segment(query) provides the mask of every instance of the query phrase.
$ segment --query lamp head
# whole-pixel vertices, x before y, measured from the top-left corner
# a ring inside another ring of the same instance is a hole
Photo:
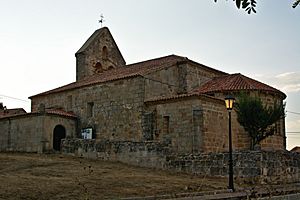
[[[233,96],[229,95],[228,94],[225,98],[225,102],[227,110],[230,111],[233,109],[233,105],[235,101],[235,98]]]

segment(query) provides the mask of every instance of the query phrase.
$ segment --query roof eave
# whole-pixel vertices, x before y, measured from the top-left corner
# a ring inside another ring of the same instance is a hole
[[[215,93],[219,93],[234,92],[249,91],[253,91],[268,92],[279,95],[283,100],[286,99],[287,95],[284,93],[278,90],[278,91],[265,90],[261,89],[230,89],[232,90],[228,89],[230,90],[215,90],[211,91],[199,92],[203,94]]]
[[[223,104],[224,102],[224,100],[219,98],[207,95],[206,94],[190,93],[191,94],[174,95],[175,96],[164,97],[153,99],[147,100],[143,102],[146,104],[158,104],[165,103],[171,101],[179,101],[186,98],[204,98],[216,101]]]
[[[54,91],[54,90],[64,87],[64,86],[56,88],[57,89],[53,89],[53,92],[51,92],[52,90],[37,94],[38,95],[35,95],[28,97],[30,99],[42,96],[45,96],[51,94],[59,93],[67,91],[73,90],[90,86],[104,83],[111,82],[124,79],[137,77],[140,76],[142,77],[142,75],[138,74],[135,74],[131,75],[118,78],[105,81],[101,82],[101,81],[96,82],[88,83],[84,85],[78,86],[76,86],[72,88],[63,89],[58,91]],[[74,84],[77,82],[73,82]],[[68,84],[65,86],[69,85],[71,84]]]

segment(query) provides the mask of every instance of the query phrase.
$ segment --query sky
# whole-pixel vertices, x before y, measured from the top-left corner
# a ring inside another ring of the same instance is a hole
[[[28,0],[24,1],[14,0],[0,0],[0,101],[9,108],[22,107],[30,112],[30,102],[28,97],[75,81],[75,53],[95,30],[101,26],[98,22],[100,14],[104,14],[104,25],[109,28],[125,59],[127,64],[172,54],[183,56],[195,61],[228,73],[240,73],[270,85],[279,89],[287,94],[286,121],[287,141],[288,149],[300,144],[300,22],[300,7],[292,9],[292,0],[258,0],[257,7],[257,14],[249,15],[242,10],[237,9],[233,1],[220,0],[216,3],[212,0],[111,0],[107,1],[101,0]]]

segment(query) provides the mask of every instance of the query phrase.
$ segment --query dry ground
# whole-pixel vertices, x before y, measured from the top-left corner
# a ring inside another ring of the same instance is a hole
[[[171,173],[165,171],[134,167],[116,162],[107,162],[96,160],[91,160],[58,155],[19,154],[4,153],[0,153],[0,199],[117,199],[125,197],[145,196],[152,195],[173,194],[225,189],[226,185],[226,179],[211,179],[200,177],[179,173]]]

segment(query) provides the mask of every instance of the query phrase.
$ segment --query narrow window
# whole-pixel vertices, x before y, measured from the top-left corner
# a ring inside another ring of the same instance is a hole
[[[69,95],[67,98],[67,110],[70,111],[72,110],[72,95]]]
[[[103,60],[107,60],[108,56],[108,51],[106,46],[104,46],[102,50],[102,56]]]
[[[103,71],[102,64],[99,62],[97,62],[94,66],[95,72],[97,73],[101,73]]]
[[[192,144],[192,151],[193,153],[197,153],[201,151],[202,149],[202,141],[203,143],[202,134],[203,117],[203,113],[201,109],[196,109],[194,110],[193,111],[193,127]]]
[[[275,128],[277,135],[281,135],[281,120],[278,120],[275,124]]]
[[[87,116],[89,117],[93,117],[94,115],[94,102],[89,102],[87,105]]]
[[[164,116],[163,119],[163,133],[165,134],[169,134],[169,116]]]

